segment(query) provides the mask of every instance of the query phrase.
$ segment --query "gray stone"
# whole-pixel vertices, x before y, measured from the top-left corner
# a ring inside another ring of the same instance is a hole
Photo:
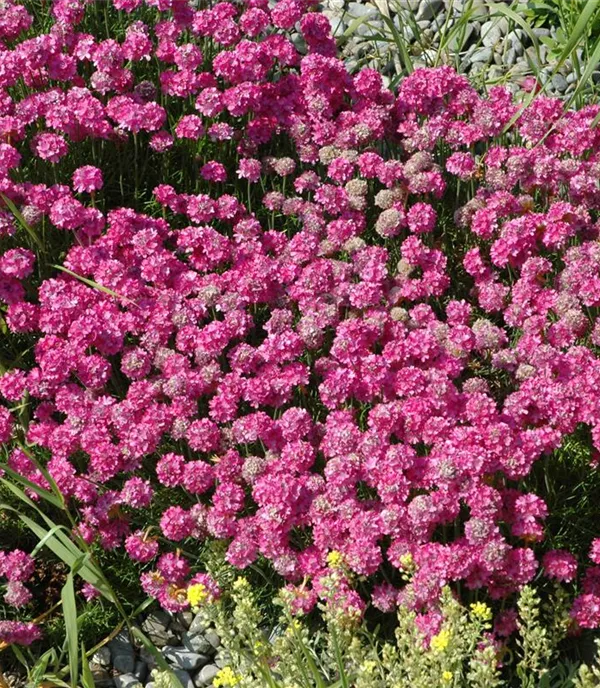
[[[475,76],[483,72],[487,66],[486,63],[482,62],[474,62],[471,66],[470,71],[471,75]]]
[[[419,6],[416,16],[417,21],[426,19],[429,20],[433,19],[436,15],[443,10],[444,6],[443,0],[422,0]]]
[[[231,664],[231,660],[232,660],[231,656],[229,652],[223,650],[219,650],[216,655],[214,659],[214,663],[217,667],[222,668]]]
[[[566,80],[569,85],[573,84],[577,81],[577,77],[576,73],[572,72],[566,76]]]
[[[214,648],[205,636],[201,633],[191,633],[187,632],[183,634],[182,639],[183,644],[189,651],[201,654],[214,654]]]
[[[546,37],[551,35],[551,31],[549,29],[543,28],[534,28],[533,27],[532,32],[535,36],[539,38],[542,37]]]
[[[375,17],[378,15],[378,11],[374,6],[358,2],[350,2],[347,9],[348,13],[351,17],[361,17],[366,16],[371,17]]]
[[[95,685],[99,688],[112,688],[114,685],[113,678],[109,673],[106,668],[98,664],[90,663],[90,669]]]
[[[142,624],[142,629],[154,644],[158,647],[162,647],[172,641],[173,637],[173,633],[168,631],[171,624],[171,616],[167,613],[160,610],[148,615]]]
[[[183,688],[195,688],[194,683],[190,674],[186,671],[179,669],[174,669],[174,673],[182,684]]]
[[[118,672],[125,675],[130,674],[134,671],[135,665],[135,657],[133,653],[129,654],[117,654],[113,656],[112,663],[113,668]]]
[[[221,646],[221,640],[218,634],[213,630],[208,630],[205,634],[206,639],[215,650]]]
[[[144,661],[150,670],[154,669],[157,665],[155,657],[150,653],[145,650],[143,647],[140,651],[139,656],[142,661]]]
[[[185,626],[188,630],[194,618],[194,613],[187,611],[177,613],[177,620],[184,626]]]
[[[115,677],[114,681],[116,688],[141,688],[142,684],[138,678],[132,674],[127,673]]]
[[[91,658],[91,662],[92,662],[101,666],[109,666],[111,661],[111,652],[107,645],[97,650]]]
[[[145,688],[154,688],[155,684],[153,681],[150,681],[145,684]]]
[[[115,638],[108,643],[108,647],[112,655],[115,656],[121,654],[134,654],[134,649],[126,632],[121,631]]]
[[[148,673],[148,665],[142,660],[136,661],[134,670],[133,674],[140,682],[144,682],[146,680]]]
[[[193,671],[208,663],[211,660],[209,656],[190,651],[184,647],[176,647],[166,646],[163,650],[163,654],[167,660],[181,669],[187,671]]]
[[[208,626],[203,617],[201,613],[198,613],[194,618],[189,628],[189,633],[202,633],[207,630]]]
[[[559,93],[563,93],[566,91],[568,84],[566,78],[560,74],[556,74],[552,79],[552,85]]]
[[[477,62],[481,62],[488,63],[492,58],[492,47],[484,47],[476,50],[471,56],[471,60],[473,63]]]
[[[514,48],[510,48],[507,52],[505,56],[505,61],[508,66],[513,66],[516,62],[517,56],[516,52]]]
[[[464,49],[463,48],[468,43],[475,31],[473,23],[467,23],[464,29],[455,32],[448,44],[448,49],[453,52]]]
[[[420,0],[398,0],[398,4],[401,9],[413,11],[417,10],[420,4]]]
[[[508,30],[508,21],[503,17],[488,21],[483,24],[481,28],[482,44],[487,47],[493,46],[501,40]]]
[[[205,665],[195,676],[194,681],[196,688],[202,688],[210,685],[215,677],[219,671],[219,667],[213,664]]]

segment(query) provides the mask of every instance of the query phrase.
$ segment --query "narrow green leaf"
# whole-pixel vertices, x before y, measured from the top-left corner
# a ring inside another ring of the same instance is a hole
[[[406,46],[404,39],[398,30],[391,18],[380,13],[380,17],[390,30],[405,68],[408,74],[414,73],[414,66]]]
[[[570,55],[585,35],[591,18],[594,13],[600,4],[600,0],[588,0],[579,17],[570,35],[567,40],[562,52],[559,57],[557,65],[555,69],[558,69]]]
[[[71,568],[77,565],[79,560],[87,557],[65,534],[61,529],[57,529],[53,535],[49,535],[47,530],[28,517],[12,507],[5,504],[0,504],[0,508],[6,509],[16,513],[18,517],[40,540],[44,540],[46,546],[58,557]],[[118,603],[98,568],[91,561],[85,561],[78,572],[81,578],[95,586],[105,598],[114,603]],[[50,522],[50,528],[57,526]]]
[[[30,236],[40,249],[44,250],[44,245],[43,243],[35,231],[27,222],[21,213],[11,199],[1,192],[0,193],[0,197],[6,205],[19,224]]]
[[[578,81],[576,88],[570,97],[564,109],[568,110],[587,83],[596,69],[600,60],[600,37],[596,42],[594,49],[587,63],[586,68]]]
[[[60,509],[64,507],[62,501],[51,492],[48,491],[24,477],[10,468],[5,464],[0,464],[0,468],[9,476],[37,494],[44,499]]]
[[[134,301],[115,292],[109,288],[102,285],[94,281],[80,275],[63,266],[56,265],[52,265],[52,267],[61,271],[77,279],[88,286],[98,290],[111,296],[129,303],[135,306],[137,305]]]
[[[141,630],[139,627],[133,626],[131,630],[133,634],[142,644],[145,648],[154,658],[157,664],[163,671],[167,671],[171,675],[171,679],[175,688],[183,688],[183,687],[177,676],[173,672],[171,666],[167,663],[164,657],[146,635]]]
[[[81,681],[83,688],[95,688],[95,684],[93,676],[90,667],[85,648],[83,641],[81,644],[81,654],[82,662],[81,677]]]
[[[61,596],[66,633],[70,678],[70,683],[73,688],[77,688],[79,672],[79,653],[78,634],[77,613],[73,577],[73,570],[68,575],[65,584],[62,589]]]
[[[352,37],[358,28],[364,23],[369,20],[369,15],[362,15],[364,16],[357,17],[352,20],[343,34],[342,39],[346,40]]]

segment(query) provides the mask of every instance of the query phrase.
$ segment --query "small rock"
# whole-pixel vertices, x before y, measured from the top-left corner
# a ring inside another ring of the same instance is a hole
[[[487,65],[483,62],[473,62],[471,66],[470,71],[471,75],[475,76],[479,74],[484,71]]]
[[[163,649],[163,654],[167,660],[181,669],[187,671],[193,671],[206,664],[211,660],[209,656],[190,651],[184,647],[174,647],[168,646]]]
[[[465,28],[460,30],[453,35],[451,39],[448,43],[448,49],[454,52],[461,50],[467,45],[470,39],[474,33],[474,26],[472,23],[468,23]]]
[[[191,633],[187,632],[183,634],[182,639],[183,644],[189,651],[201,654],[214,654],[214,648],[207,638],[202,633]]]
[[[196,688],[202,688],[211,684],[213,680],[219,671],[219,667],[213,664],[205,665],[195,676],[194,681]]]
[[[150,670],[154,669],[157,665],[155,657],[150,653],[145,650],[145,648],[142,648],[139,654],[140,660],[144,661]]]
[[[153,681],[150,681],[145,684],[145,688],[154,688],[155,684]]]
[[[189,628],[189,633],[202,633],[206,631],[208,627],[205,621],[204,621],[201,612],[194,617],[194,618]]]
[[[113,657],[112,664],[113,668],[120,674],[130,674],[134,671],[135,663],[135,657],[133,653],[129,654],[118,654]]]
[[[97,664],[101,666],[109,666],[111,661],[111,652],[108,647],[104,646],[97,650],[91,658],[91,662]]]
[[[568,83],[565,77],[560,74],[556,74],[552,79],[552,85],[559,93],[563,93],[567,90]]]
[[[114,677],[114,681],[116,688],[141,688],[142,684],[137,677],[129,673]]]
[[[108,647],[112,655],[115,656],[121,654],[134,654],[134,649],[126,632],[121,631],[115,638],[108,643]]]
[[[95,685],[99,688],[111,688],[114,684],[112,676],[109,673],[106,668],[94,663],[90,663],[90,669]]]
[[[551,33],[550,29],[542,28],[534,28],[533,27],[532,32],[536,37],[546,37],[551,35]]]
[[[217,653],[214,659],[214,663],[217,667],[222,668],[231,664],[231,657],[230,653],[226,651],[221,650],[217,652]]]
[[[190,626],[194,618],[194,613],[187,611],[177,613],[177,618],[180,623],[188,629]]]
[[[348,5],[348,14],[352,17],[361,17],[366,16],[375,18],[378,14],[378,10],[370,4],[370,6],[364,3],[356,2],[350,2]]]
[[[510,48],[507,52],[505,57],[505,61],[508,66],[511,66],[515,64],[517,56],[516,52],[514,48]]]
[[[195,688],[194,683],[190,674],[186,671],[179,669],[174,669],[174,673],[177,677],[184,688]]]
[[[398,0],[398,4],[401,9],[413,11],[417,10],[420,4],[420,0]]]
[[[482,25],[481,32],[483,46],[488,47],[493,46],[501,40],[508,30],[508,21],[503,17],[488,21]]]
[[[478,49],[472,54],[471,59],[473,63],[478,62],[488,63],[492,58],[492,47],[484,47]]]
[[[142,660],[138,660],[135,664],[135,668],[133,674],[140,682],[144,682],[148,674],[148,665]]]
[[[417,21],[426,19],[429,20],[433,19],[444,7],[443,0],[422,0],[419,6],[416,16]]]
[[[213,630],[208,630],[205,634],[206,639],[215,650],[221,646],[221,640],[218,634]]]

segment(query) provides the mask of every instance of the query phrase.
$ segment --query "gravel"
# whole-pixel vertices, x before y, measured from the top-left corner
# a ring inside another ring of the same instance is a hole
[[[184,688],[209,688],[219,670],[232,662],[230,656],[222,649],[220,638],[214,628],[207,626],[200,616],[187,612],[172,615],[161,609],[148,614],[140,623],[140,627],[162,654],[178,677]],[[153,669],[157,668],[156,658],[143,647],[135,647],[126,632],[122,631],[106,645],[95,652],[90,661],[90,669],[97,688],[154,688]]]
[[[534,74],[530,62],[538,65],[538,70],[547,67],[545,78],[547,94],[557,97],[568,96],[577,78],[568,59],[550,79],[556,63],[556,56],[550,53],[548,46],[540,41],[537,50],[527,33],[503,16],[490,17],[489,0],[366,0],[362,2],[345,2],[341,0],[321,0],[321,9],[328,16],[337,37],[341,37],[357,17],[364,20],[341,44],[342,56],[351,72],[370,65],[380,70],[387,84],[396,83],[404,68],[394,41],[383,41],[369,36],[382,33],[392,38],[389,28],[381,19],[381,12],[389,17],[403,37],[414,67],[430,66],[438,54],[441,35],[446,26],[449,30],[460,18],[466,6],[471,8],[469,19],[459,35],[455,35],[442,53],[442,61],[459,67],[461,72],[472,78],[476,85],[504,82],[513,92],[520,90],[525,77]],[[556,39],[556,29],[543,27],[532,30],[538,39]],[[591,80],[600,84],[600,69]],[[418,36],[413,28],[416,22],[419,27]],[[509,0],[500,0],[508,5]]]

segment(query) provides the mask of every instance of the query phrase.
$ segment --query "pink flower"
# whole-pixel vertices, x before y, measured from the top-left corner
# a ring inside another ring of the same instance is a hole
[[[101,189],[103,185],[103,179],[101,170],[95,167],[88,165],[78,168],[73,174],[73,188],[78,192],[85,192],[92,193]]]
[[[554,579],[558,581],[569,582],[573,580],[577,573],[577,562],[574,556],[568,552],[563,550],[553,550],[546,553],[541,561],[544,568],[546,576]]]

